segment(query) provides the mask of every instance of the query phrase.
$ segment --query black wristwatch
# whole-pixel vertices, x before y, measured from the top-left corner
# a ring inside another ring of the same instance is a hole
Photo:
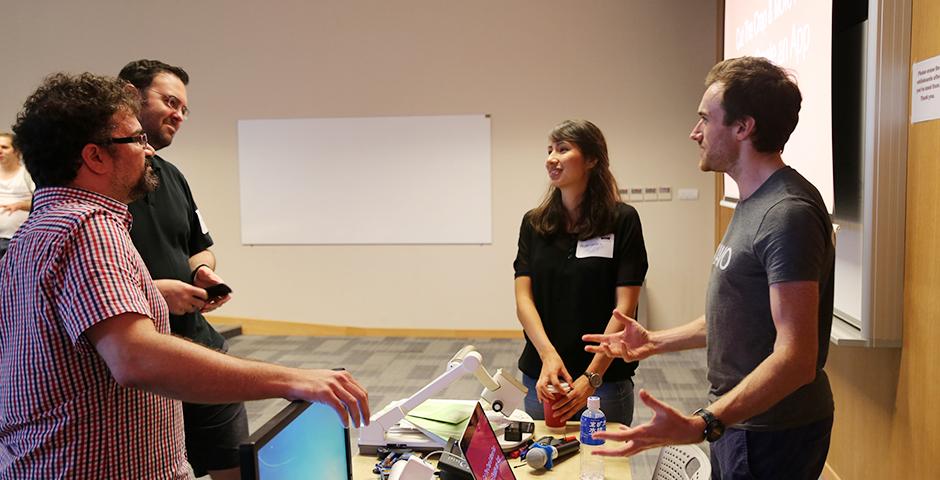
[[[601,375],[589,371],[585,371],[583,375],[587,377],[590,384],[592,388],[596,389],[600,387],[603,383]]]
[[[692,413],[694,415],[698,415],[705,421],[704,440],[711,442],[718,440],[723,434],[725,430],[724,424],[709,411],[703,408],[701,408]]]

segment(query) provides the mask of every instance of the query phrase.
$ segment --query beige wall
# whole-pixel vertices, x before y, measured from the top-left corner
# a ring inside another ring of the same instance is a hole
[[[215,240],[220,273],[235,290],[235,299],[219,313],[226,316],[363,327],[414,328],[518,329],[514,312],[511,268],[521,215],[538,202],[547,184],[542,164],[546,134],[554,124],[568,117],[584,117],[597,123],[608,136],[613,168],[621,186],[667,186],[700,189],[699,201],[636,204],[643,221],[651,268],[643,300],[655,327],[681,324],[702,312],[705,284],[712,248],[714,178],[696,170],[697,148],[687,138],[701,93],[702,78],[715,58],[715,1],[665,0],[441,2],[433,0],[224,2],[220,0],[152,3],[100,0],[93,2],[17,2],[5,7],[0,39],[4,47],[4,91],[0,103],[1,124],[10,124],[23,100],[45,74],[57,70],[116,73],[127,60],[143,57],[157,58],[186,67],[193,78],[188,92],[193,113],[172,146],[160,152],[186,172]],[[478,246],[241,246],[240,237],[236,123],[238,119],[264,118],[453,114],[486,113],[493,115],[493,244]]]

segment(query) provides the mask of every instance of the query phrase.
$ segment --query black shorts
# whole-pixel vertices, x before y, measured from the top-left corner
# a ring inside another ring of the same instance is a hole
[[[221,470],[239,467],[238,447],[248,436],[247,414],[243,403],[225,404],[193,404],[184,402],[183,407],[186,449],[188,460],[192,467],[196,477],[206,475],[209,470]]]

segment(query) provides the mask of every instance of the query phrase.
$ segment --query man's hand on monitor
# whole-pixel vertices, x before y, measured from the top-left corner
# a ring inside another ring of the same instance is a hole
[[[353,419],[355,428],[369,424],[371,414],[369,409],[367,392],[347,371],[325,370],[302,370],[302,378],[293,386],[289,400],[304,400],[323,403],[331,406],[339,415],[345,426],[349,428],[349,417]]]

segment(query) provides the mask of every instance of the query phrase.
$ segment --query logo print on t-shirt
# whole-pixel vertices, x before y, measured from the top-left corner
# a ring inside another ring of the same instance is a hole
[[[714,256],[713,261],[713,265],[717,267],[723,271],[726,270],[730,262],[732,254],[732,248],[728,247],[727,248],[724,244],[720,244]]]

